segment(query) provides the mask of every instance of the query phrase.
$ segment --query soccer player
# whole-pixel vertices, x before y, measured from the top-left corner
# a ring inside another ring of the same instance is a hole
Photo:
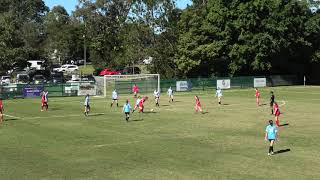
[[[161,106],[159,104],[160,92],[156,90],[154,90],[154,95],[156,106],[160,107],[158,106]]]
[[[48,91],[43,91],[41,95],[42,96],[41,99],[42,103],[41,107],[41,111],[44,111],[44,107],[47,112],[48,108]]]
[[[135,83],[132,87],[132,91],[134,95],[135,99],[136,98],[139,90],[138,91],[138,87]]]
[[[146,97],[143,97],[139,102],[139,113],[143,113],[144,111],[144,102],[148,99],[147,95]]]
[[[131,107],[128,100],[126,100],[126,102],[123,107],[123,111],[125,114],[126,120],[128,123],[128,121],[130,117],[130,113]]]
[[[132,113],[134,113],[134,112],[139,106],[139,105],[141,98],[139,95],[137,99],[136,98],[136,103],[134,109],[133,108]]]
[[[221,89],[218,87],[216,91],[216,93],[215,97],[218,97],[218,104],[221,105],[222,103],[221,102],[223,94]]]
[[[2,123],[4,118],[3,117],[4,106],[3,103],[2,99],[0,97],[0,123]]]
[[[275,101],[273,104],[273,109],[275,117],[275,122],[277,127],[279,127],[279,121],[280,111],[279,106]]]
[[[270,94],[270,103],[271,115],[275,114],[274,113],[273,110],[273,105],[275,101],[275,97],[273,91],[271,91]]]
[[[90,100],[89,95],[88,93],[85,97],[84,104],[84,115],[87,116],[88,116],[88,115],[90,111]]]
[[[200,100],[198,96],[196,96],[198,95],[194,96],[195,100],[196,100],[195,109],[196,112],[200,111],[202,114],[202,110]]]
[[[260,93],[258,89],[259,88],[255,88],[255,94],[257,106],[260,106]]]
[[[173,92],[173,91],[171,87],[172,86],[170,86],[167,92],[167,93],[169,97],[169,103],[174,101]]]
[[[112,99],[111,108],[113,105],[115,101],[116,103],[118,108],[118,94],[116,90],[116,88],[112,93]]]
[[[270,142],[269,147],[268,156],[269,154],[269,156],[274,154],[274,150],[273,147],[274,143],[277,139],[278,138],[277,129],[273,124],[273,121],[271,120],[269,120],[269,124],[266,128],[265,136],[265,140]]]

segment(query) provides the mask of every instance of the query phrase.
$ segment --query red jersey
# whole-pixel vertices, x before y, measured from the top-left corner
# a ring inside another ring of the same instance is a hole
[[[3,109],[3,103],[1,99],[0,102],[0,109]]]
[[[132,92],[137,93],[138,91],[138,87],[135,85],[133,85],[132,90]]]
[[[196,105],[199,106],[201,106],[200,100],[196,97],[195,96],[196,101]]]
[[[143,103],[145,102],[145,98],[142,98],[139,102],[139,107],[143,107]]]
[[[280,114],[279,106],[276,104],[273,105],[274,115],[279,116]]]
[[[260,94],[258,90],[256,90],[255,95],[256,97],[260,97]]]

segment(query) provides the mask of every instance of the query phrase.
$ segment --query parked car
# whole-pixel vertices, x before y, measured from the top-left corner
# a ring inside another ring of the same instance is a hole
[[[58,72],[61,67],[61,65],[59,64],[54,64],[51,66],[52,72]]]
[[[51,80],[50,82],[54,84],[60,84],[65,83],[65,79],[63,73],[61,72],[55,72],[51,74]]]
[[[1,77],[0,81],[1,85],[10,84],[11,80],[11,77],[9,76],[1,76]]]
[[[72,72],[80,70],[79,69],[77,65],[67,64],[65,65],[63,65],[56,71],[61,72]]]
[[[81,81],[87,81],[95,83],[96,82],[95,78],[91,75],[82,75],[81,77]]]
[[[33,68],[35,68],[37,70],[43,70],[46,68],[43,66],[44,62],[45,61],[39,60],[30,60],[27,62],[31,65],[28,67]]]
[[[85,61],[82,59],[81,60],[77,60],[76,59],[75,64],[79,66],[81,65],[84,65]]]
[[[99,75],[101,76],[108,75],[117,75],[121,74],[121,71],[117,71],[116,69],[110,68],[106,68],[102,70]]]
[[[30,79],[29,80],[29,75],[24,73],[20,74],[17,74],[16,83],[28,83]]]
[[[132,68],[134,67],[127,67],[123,69],[121,73],[126,75],[133,74],[140,74],[141,72],[140,68],[136,67]]]
[[[46,80],[44,76],[42,75],[36,74],[38,75],[34,75],[32,80],[34,81],[31,83],[36,84],[41,84],[46,83]]]

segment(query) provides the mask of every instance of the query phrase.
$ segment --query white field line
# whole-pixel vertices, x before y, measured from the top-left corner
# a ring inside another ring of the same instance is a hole
[[[2,114],[5,116],[18,119],[23,119],[21,117],[9,115],[7,114]]]
[[[124,142],[115,143],[103,144],[95,145],[92,147],[98,148],[103,147],[114,146],[125,145],[137,143],[143,142],[149,140],[153,140],[153,138],[146,138],[143,140],[132,141]],[[183,139],[190,138],[199,137],[197,136],[178,136],[176,137],[161,137],[159,138],[155,137],[156,139],[163,140],[168,140]]]
[[[138,143],[143,141],[130,141],[128,142],[123,142],[115,143],[105,144],[95,145],[93,146],[99,148],[100,147],[113,146],[124,145]]]
[[[55,118],[59,118],[74,117],[80,117],[84,116],[83,113],[81,113],[77,114],[63,115],[47,116],[43,116],[31,117],[21,118],[24,119],[46,119]],[[101,115],[105,115],[105,113],[94,113],[90,114],[89,112],[89,118],[90,116]]]

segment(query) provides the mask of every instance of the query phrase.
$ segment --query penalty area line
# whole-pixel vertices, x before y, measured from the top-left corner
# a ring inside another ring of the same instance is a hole
[[[58,118],[73,117],[79,117],[84,116],[82,113],[81,114],[77,114],[63,115],[47,116],[39,117],[41,116],[33,117],[29,117],[23,119],[43,119]],[[105,113],[91,113],[93,114],[89,114],[89,118],[90,116],[105,115]]]
[[[7,114],[2,114],[5,116],[18,119],[23,119],[21,117],[9,115]]]
[[[111,146],[124,145],[138,143],[142,141],[129,141],[129,142],[115,143],[105,144],[95,145],[93,146],[97,148]]]

